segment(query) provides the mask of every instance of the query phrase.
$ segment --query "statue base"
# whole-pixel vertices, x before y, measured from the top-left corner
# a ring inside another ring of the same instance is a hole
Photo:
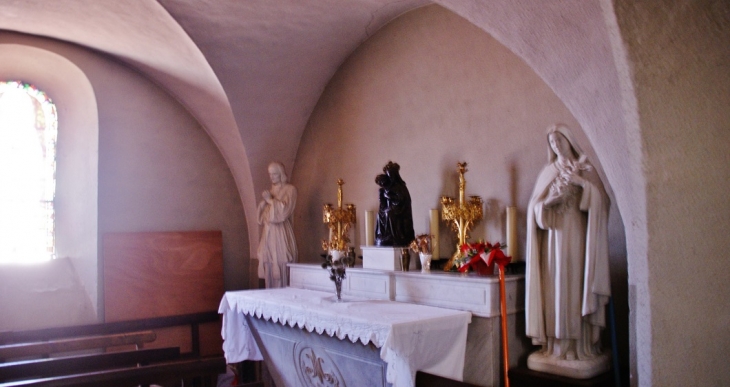
[[[390,247],[368,246],[361,246],[363,257],[363,269],[369,269],[388,270],[393,271],[398,270],[402,270],[401,265],[401,252],[404,247]]]
[[[523,366],[519,366],[510,368],[509,373],[510,387],[614,387],[618,385],[614,381],[613,372],[610,371],[588,379],[578,379],[565,377],[537,371],[531,370]]]
[[[538,351],[529,355],[527,361],[527,367],[531,370],[537,371],[578,379],[588,379],[606,372],[611,369],[611,361],[610,352],[606,352],[596,356],[594,358],[585,360],[571,360],[559,359],[545,355]]]

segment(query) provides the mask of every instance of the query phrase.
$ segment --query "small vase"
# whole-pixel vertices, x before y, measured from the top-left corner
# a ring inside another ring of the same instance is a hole
[[[432,258],[432,254],[419,253],[419,256],[421,264],[421,272],[430,272],[430,267]]]
[[[402,271],[409,271],[410,263],[410,250],[407,248],[403,248],[401,254],[401,265]]]
[[[340,278],[334,280],[335,283],[337,300],[338,302],[342,301],[341,299],[342,283],[342,279],[338,279]]]

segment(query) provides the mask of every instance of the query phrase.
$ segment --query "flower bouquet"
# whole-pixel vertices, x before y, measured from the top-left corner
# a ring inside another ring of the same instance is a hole
[[[455,262],[459,272],[465,273],[471,270],[483,276],[494,275],[494,267],[495,263],[502,268],[508,264],[512,258],[505,255],[502,249],[507,246],[499,243],[493,244],[486,242],[481,241],[473,243],[466,243],[460,246],[461,257]]]
[[[330,278],[335,284],[337,300],[341,301],[342,282],[346,277],[346,271],[347,263],[345,259],[339,257],[338,253],[336,258],[328,254],[325,259],[325,262],[322,263],[322,268],[328,269],[330,274]]]
[[[433,235],[425,234],[420,234],[410,243],[409,248],[413,251],[419,254],[419,257],[421,262],[422,272],[426,272],[430,271],[430,267],[432,256],[432,241]]]

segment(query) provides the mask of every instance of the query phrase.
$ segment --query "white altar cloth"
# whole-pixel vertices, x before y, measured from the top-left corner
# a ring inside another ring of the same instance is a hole
[[[223,314],[223,347],[227,361],[233,363],[245,360],[261,360],[262,356],[244,317],[248,315],[318,333],[365,344],[372,343],[380,349],[380,357],[387,365],[386,379],[393,387],[414,386],[416,371],[420,370],[461,381],[463,374],[467,329],[472,313],[391,301],[343,298],[344,302],[337,302],[333,293],[293,288],[270,289],[226,292],[219,307],[219,313]]]

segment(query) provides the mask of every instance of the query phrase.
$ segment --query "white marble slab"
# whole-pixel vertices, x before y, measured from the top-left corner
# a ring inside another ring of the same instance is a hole
[[[499,297],[499,282],[497,276],[481,277],[473,274],[467,275],[443,272],[434,270],[428,273],[381,270],[354,267],[347,269],[347,277],[343,283],[343,294],[374,299],[390,300],[467,311],[476,316],[492,318],[500,316]],[[334,292],[334,284],[329,278],[326,270],[315,264],[289,264],[290,272],[290,287]],[[511,314],[524,310],[524,275],[508,275],[505,280],[507,307],[507,313]]]

